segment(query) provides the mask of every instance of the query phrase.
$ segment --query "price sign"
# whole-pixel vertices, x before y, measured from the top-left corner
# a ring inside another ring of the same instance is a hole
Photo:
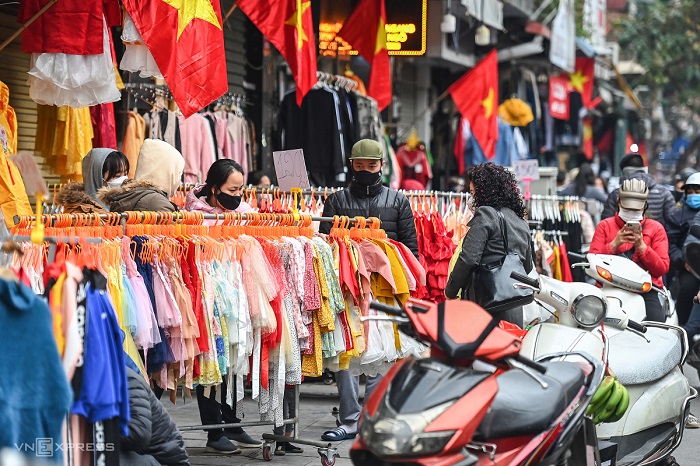
[[[540,179],[539,172],[539,165],[538,160],[534,159],[530,159],[526,160],[519,160],[515,162],[514,168],[515,174],[517,179],[522,181],[525,180],[531,181]]]
[[[294,149],[296,150],[279,151],[273,152],[274,165],[279,187],[284,191],[288,191],[292,188],[301,188],[303,189],[311,187],[309,181],[305,163],[304,155],[302,149]]]
[[[31,196],[42,193],[46,199],[49,197],[49,190],[38,166],[31,152],[20,152],[8,157],[15,165],[20,173],[26,189],[27,193]]]

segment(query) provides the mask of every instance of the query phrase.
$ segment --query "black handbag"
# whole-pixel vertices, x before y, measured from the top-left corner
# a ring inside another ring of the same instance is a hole
[[[517,288],[513,286],[517,281],[511,278],[511,272],[517,272],[523,275],[527,275],[519,255],[514,252],[508,253],[508,236],[504,216],[499,209],[498,214],[500,219],[501,229],[506,253],[502,259],[488,264],[480,264],[475,271],[474,279],[472,284],[475,302],[491,313],[497,313],[526,305],[533,301],[534,293],[531,289]]]

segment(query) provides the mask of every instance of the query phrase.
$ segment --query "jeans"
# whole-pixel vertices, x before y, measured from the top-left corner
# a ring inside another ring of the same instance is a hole
[[[340,398],[339,417],[340,423],[349,434],[357,431],[357,424],[361,410],[359,402],[359,376],[353,376],[348,370],[342,370],[335,373]],[[367,400],[376,386],[382,378],[382,375],[372,377],[368,375],[365,390],[364,400]]]
[[[685,325],[689,318],[693,304],[693,298],[697,293],[700,286],[700,280],[691,273],[686,270],[682,270],[678,275],[679,289],[676,299],[676,310],[680,326]]]
[[[691,348],[693,345],[693,340],[694,336],[700,333],[700,304],[693,304],[691,311],[690,316],[687,322],[683,327],[687,333],[688,341]]]
[[[210,387],[210,397],[205,396],[205,387],[200,385],[196,387],[197,398],[200,416],[201,421],[203,425],[212,425],[226,423],[239,423],[242,421],[236,417],[236,409],[235,396],[233,406],[229,406],[226,402],[227,392],[227,385],[225,377],[223,383],[217,387]],[[207,431],[209,441],[215,441],[224,436],[224,429],[214,429]],[[225,429],[233,433],[243,433],[242,428]],[[216,399],[217,390],[220,390],[220,404]]]

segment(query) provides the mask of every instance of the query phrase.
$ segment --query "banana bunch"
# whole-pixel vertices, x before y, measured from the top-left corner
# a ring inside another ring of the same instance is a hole
[[[613,423],[618,421],[623,417],[629,406],[629,394],[627,390],[617,379],[617,377],[609,375],[605,377],[602,383],[593,396],[587,410],[587,414],[593,417],[594,424],[603,423]]]

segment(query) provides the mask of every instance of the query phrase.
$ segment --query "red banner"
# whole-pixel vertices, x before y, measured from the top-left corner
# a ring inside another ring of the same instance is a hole
[[[549,103],[550,112],[553,118],[564,120],[568,120],[570,115],[569,102],[570,83],[568,76],[550,76]]]

